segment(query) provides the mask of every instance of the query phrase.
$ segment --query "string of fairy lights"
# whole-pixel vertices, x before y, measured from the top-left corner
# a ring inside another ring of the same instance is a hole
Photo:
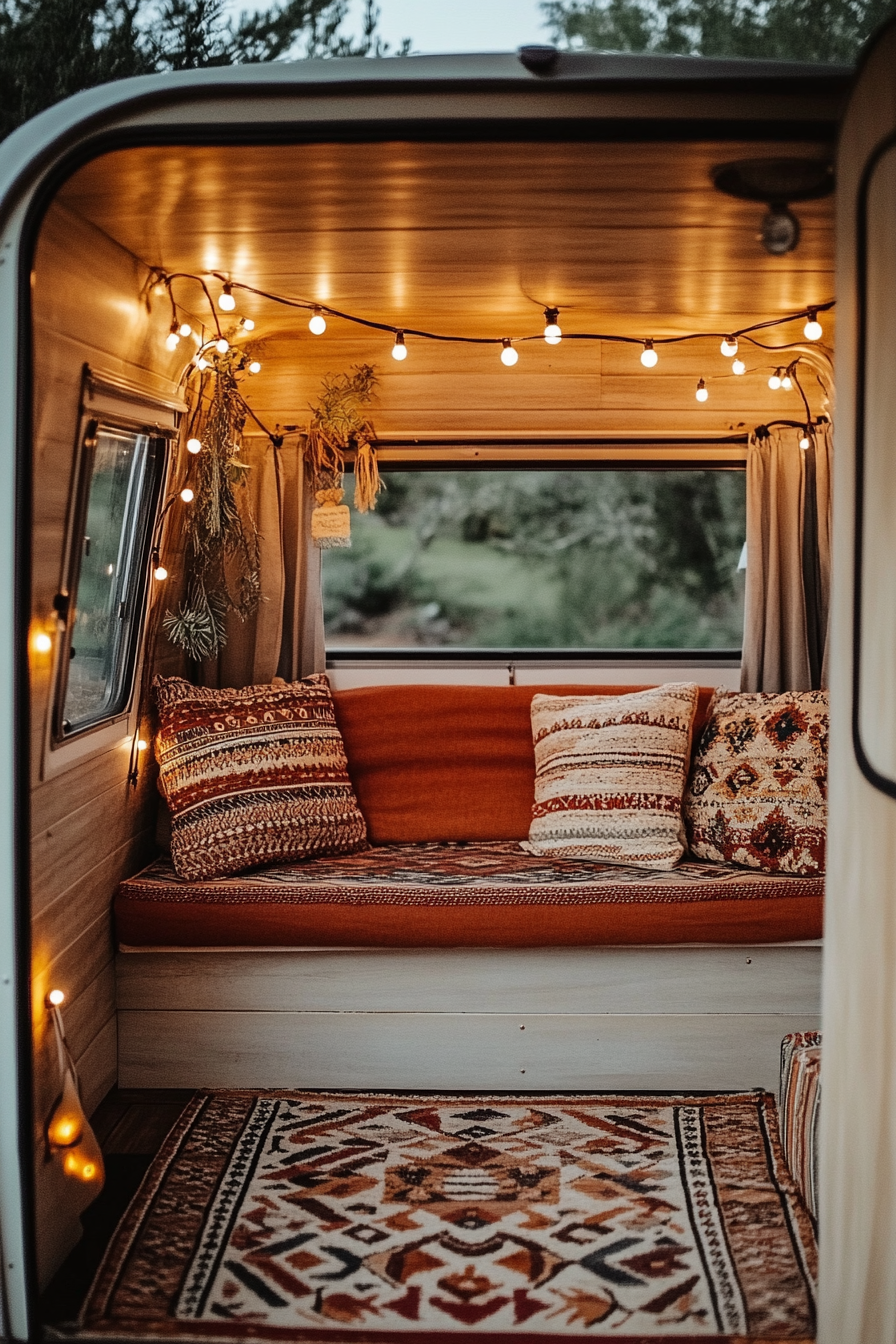
[[[754,334],[804,321],[802,336],[809,342],[819,342],[824,334],[819,315],[834,308],[835,300],[812,304],[792,313],[729,331],[699,331],[670,336],[641,337],[611,332],[565,332],[560,325],[560,307],[548,306],[543,309],[544,325],[542,332],[520,336],[473,336],[436,332],[374,320],[320,303],[267,291],[212,271],[211,278],[222,285],[216,301],[204,277],[187,273],[155,272],[154,279],[166,288],[172,308],[172,323],[166,339],[167,348],[174,352],[182,338],[194,337],[199,343],[188,368],[208,369],[213,353],[226,354],[232,345],[222,330],[219,313],[230,317],[238,307],[235,291],[309,313],[308,330],[318,338],[328,331],[328,317],[392,336],[391,356],[402,364],[409,356],[408,338],[452,344],[497,346],[501,363],[512,369],[520,360],[520,347],[541,339],[555,347],[563,340],[617,343],[640,347],[640,363],[649,370],[658,366],[661,347],[718,338],[722,355],[731,360],[730,371],[736,377],[749,372],[741,350],[741,343],[767,351],[783,351],[793,346],[766,346]],[[207,340],[179,316],[174,294],[174,283],[184,281],[200,284],[213,317],[214,332]],[[768,388],[789,390],[793,385],[792,366],[780,365],[768,379]],[[697,402],[705,403],[709,398],[708,378],[699,377],[694,391]],[[243,316],[238,319],[237,335],[248,335],[256,328],[253,319]],[[261,371],[261,362],[248,358],[242,366],[252,375]]]

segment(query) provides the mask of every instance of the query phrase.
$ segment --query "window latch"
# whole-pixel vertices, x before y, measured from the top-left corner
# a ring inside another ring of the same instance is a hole
[[[68,619],[70,608],[70,598],[68,594],[59,592],[55,595],[52,604],[54,609],[62,622],[66,623]]]

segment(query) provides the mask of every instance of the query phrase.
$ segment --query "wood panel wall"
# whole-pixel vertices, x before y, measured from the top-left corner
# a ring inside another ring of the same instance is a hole
[[[123,725],[121,741],[88,754],[61,773],[43,778],[47,719],[52,707],[53,657],[32,655],[32,882],[33,996],[38,1241],[42,1278],[46,1281],[79,1235],[78,1193],[44,1152],[43,1128],[58,1091],[58,1067],[44,1004],[48,988],[59,987],[66,993],[64,1012],[68,1039],[81,1076],[85,1107],[89,1113],[116,1082],[117,1056],[111,901],[119,880],[137,870],[150,857],[155,824],[155,777],[149,765],[135,790],[127,782],[130,740]],[[53,598],[61,585],[66,518],[79,423],[82,366],[86,364],[170,396],[174,389],[163,361],[165,324],[159,304],[151,314],[139,293],[146,274],[131,255],[98,230],[59,205],[53,207],[42,230],[34,270],[34,349],[35,371],[33,553],[33,620],[50,629]]]

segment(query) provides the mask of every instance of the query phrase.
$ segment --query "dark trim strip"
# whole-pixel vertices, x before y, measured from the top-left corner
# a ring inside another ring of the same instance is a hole
[[[331,648],[327,652],[327,667],[382,662],[421,663],[475,663],[485,665],[578,663],[591,665],[610,664],[661,664],[668,662],[699,665],[741,663],[741,649],[708,649],[700,650],[671,648],[667,649],[507,648],[440,646],[417,646],[406,648],[374,648],[366,647]]]
[[[868,782],[886,795],[896,798],[896,780],[879,772],[871,763],[861,736],[861,665],[863,622],[864,535],[866,475],[866,402],[868,323],[868,197],[874,173],[885,154],[896,145],[896,132],[891,132],[873,150],[863,170],[858,191],[856,225],[857,268],[856,283],[857,323],[855,445],[854,558],[853,591],[852,737],[855,756],[861,772]]]

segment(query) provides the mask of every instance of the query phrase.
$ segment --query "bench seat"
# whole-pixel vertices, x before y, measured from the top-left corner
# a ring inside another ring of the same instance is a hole
[[[236,876],[200,882],[179,880],[169,858],[161,858],[121,885],[115,904],[117,939],[123,947],[555,947],[699,943],[751,944],[820,938],[824,878],[773,876],[728,865],[686,861],[668,873],[581,860],[551,859],[527,854],[517,841],[385,844],[352,855],[271,866]]]

